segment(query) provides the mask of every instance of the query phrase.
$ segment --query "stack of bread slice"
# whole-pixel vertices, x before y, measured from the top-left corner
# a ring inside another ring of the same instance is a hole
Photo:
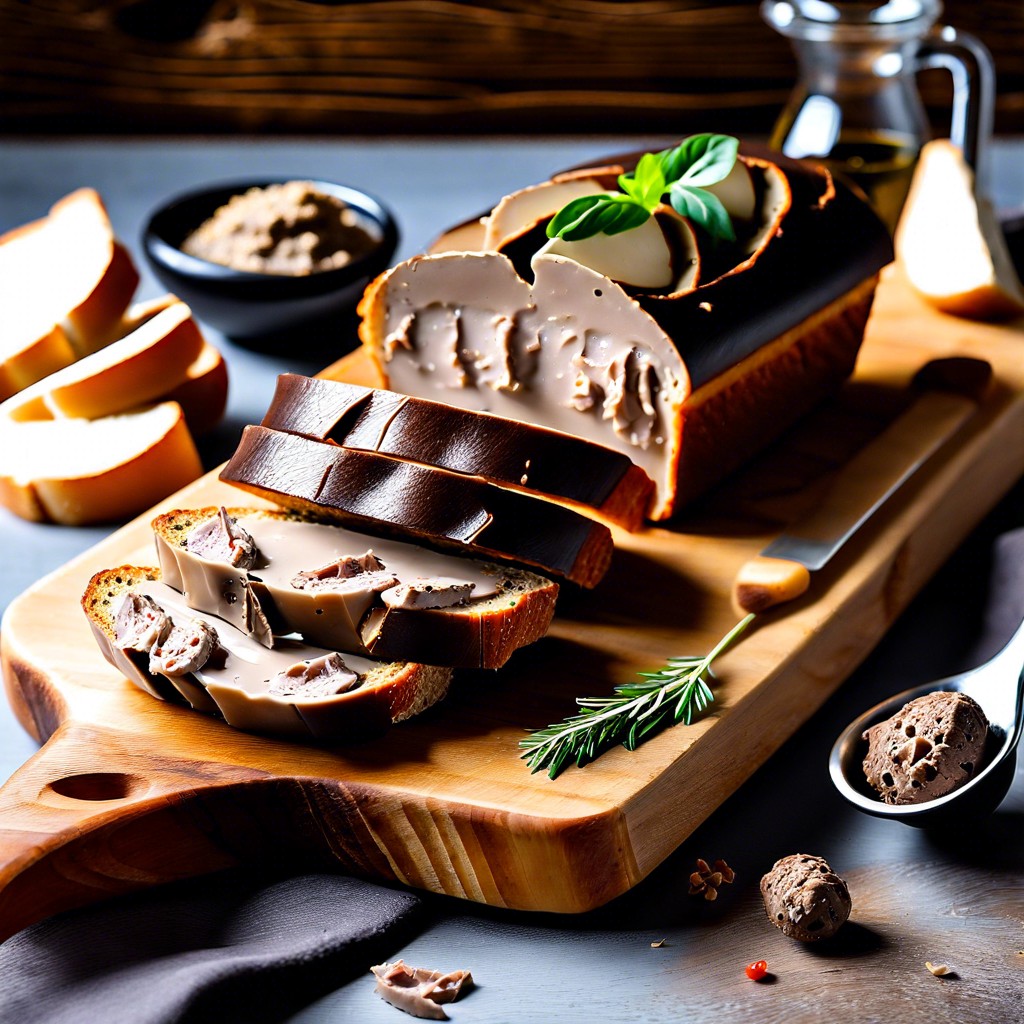
[[[139,278],[128,254],[115,238],[99,195],[83,188],[55,204],[48,217],[0,237],[0,288],[8,315],[0,330],[0,502],[24,518],[75,525],[121,519],[143,510],[196,477],[203,470],[192,436],[211,429],[222,417],[227,395],[227,371],[221,354],[203,338],[187,306],[170,295],[128,308]]]
[[[103,655],[137,685],[154,696],[221,717],[232,726],[251,731],[336,740],[363,739],[430,706],[445,694],[454,667],[498,668],[519,648],[545,635],[553,615],[559,585],[530,571],[438,552],[422,546],[363,533],[295,514],[255,508],[177,509],[152,521],[159,567],[123,566],[95,574],[82,600]]]
[[[153,520],[158,567],[124,566],[96,574],[82,602],[105,657],[148,693],[219,717],[244,730],[336,740],[364,738],[442,698],[454,668],[498,669],[524,646],[542,638],[550,626],[561,581],[594,588],[610,565],[614,545],[607,521],[630,527],[641,524],[654,484],[621,455],[582,439],[474,412],[333,381],[283,375],[263,424],[249,427],[220,478],[277,503],[279,512],[247,507],[178,509]]]

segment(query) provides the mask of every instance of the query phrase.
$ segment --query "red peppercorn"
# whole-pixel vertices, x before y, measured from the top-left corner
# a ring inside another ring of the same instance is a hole
[[[765,960],[759,960],[746,966],[745,971],[748,978],[755,981],[763,979],[767,973],[767,964]]]

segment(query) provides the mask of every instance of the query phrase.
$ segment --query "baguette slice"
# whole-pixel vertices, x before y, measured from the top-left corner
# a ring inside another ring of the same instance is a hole
[[[443,550],[455,550],[470,556],[522,564],[587,587],[596,586],[610,565],[613,546],[609,528],[562,506],[444,470],[328,444],[258,426],[247,426],[237,449],[220,474],[220,479],[270,500],[287,509],[346,523],[359,530],[407,539]]]
[[[35,383],[0,406],[0,415],[18,422],[64,417],[90,419],[121,412],[157,399],[187,380],[191,367],[203,351],[204,340],[188,306],[179,301],[173,301],[118,340]]]
[[[228,394],[228,376],[226,363],[220,351],[213,345],[205,343],[197,357],[187,369],[184,379],[160,397],[164,401],[175,401],[181,406],[188,426],[194,436],[200,436],[215,428],[224,415]]]
[[[378,735],[392,725],[424,710],[445,696],[451,679],[451,670],[417,664],[345,659],[362,676],[361,686],[344,693],[316,699],[278,697],[256,683],[248,686],[235,678],[236,666],[252,663],[251,659],[266,656],[269,671],[256,673],[272,675],[280,664],[312,658],[328,653],[305,645],[296,645],[288,652],[268,652],[229,625],[211,616],[201,617],[216,629],[220,646],[228,652],[221,668],[201,669],[197,672],[173,678],[149,672],[147,655],[117,647],[114,620],[122,597],[133,588],[144,588],[178,623],[192,617],[178,593],[160,582],[160,569],[127,565],[98,572],[90,581],[81,602],[102,655],[138,687],[160,699],[220,717],[236,728],[303,739],[362,740]]]
[[[0,328],[0,400],[113,340],[140,278],[127,251],[115,240],[106,210],[95,190],[81,188],[54,204],[48,216],[0,235],[0,307],[5,311]]]
[[[482,478],[502,486],[560,500],[598,512],[603,517],[631,531],[640,528],[654,492],[653,480],[622,453],[568,434],[444,404],[330,380],[287,374],[279,376],[275,395],[261,425],[355,449],[371,451]]]
[[[20,423],[0,423],[0,502],[21,517],[35,521],[77,525],[122,520],[143,510],[201,475],[202,465],[179,405],[170,401],[128,413],[94,420],[62,419]]]
[[[222,419],[226,406],[228,394],[228,376],[226,363],[220,351],[208,342],[204,342],[197,356],[187,368],[182,379],[158,396],[160,401],[176,401],[181,405],[189,428],[194,436],[200,436],[212,430]],[[127,313],[122,325],[121,336],[131,333],[160,313],[179,302],[176,296],[168,293],[155,299],[134,304]]]
[[[225,510],[253,539],[260,557],[251,572],[197,555],[186,548],[190,532],[221,514],[218,507],[166,512],[152,521],[159,563],[165,582],[184,593],[191,607],[226,619],[243,629],[255,625],[246,605],[255,598],[277,635],[300,634],[309,643],[338,651],[457,667],[498,669],[518,649],[545,636],[554,612],[558,585],[532,573],[432,552],[417,546],[377,538],[289,513],[243,508]],[[480,587],[493,586],[495,592],[463,605],[440,609],[389,608],[373,591],[343,595],[331,591],[295,589],[289,583],[299,572],[314,570],[348,554],[357,557],[370,549],[401,582],[418,577],[474,578]]]

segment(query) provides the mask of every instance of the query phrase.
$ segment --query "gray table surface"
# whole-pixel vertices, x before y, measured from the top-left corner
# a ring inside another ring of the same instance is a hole
[[[451,1010],[451,1017],[486,1024],[508,1020],[590,1022],[597,1016],[620,1021],[783,1019],[800,1004],[809,1020],[806,998],[830,971],[857,966],[809,958],[800,983],[742,987],[743,963],[782,948],[783,939],[758,919],[756,880],[777,856],[799,850],[821,853],[845,873],[923,864],[969,873],[970,858],[916,831],[860,815],[842,805],[826,779],[825,756],[839,727],[874,700],[965,666],[980,601],[978,565],[996,531],[1024,524],[1024,492],[1018,486],[902,618],[858,673],[789,743],[645,882],[607,907],[579,918],[504,913],[436,897],[432,925],[393,957],[444,968],[470,966],[482,987]],[[79,185],[92,184],[104,195],[116,231],[135,253],[143,276],[139,299],[161,293],[139,254],[138,233],[147,211],[170,194],[213,180],[276,175],[325,177],[369,188],[393,207],[403,231],[399,258],[419,250],[439,229],[489,205],[499,195],[561,167],[649,140],[583,137],[567,139],[273,141],[206,139],[0,142],[0,231],[37,217],[56,199]],[[74,529],[25,523],[0,510],[0,611],[22,590],[107,534],[108,528]],[[261,419],[279,371],[317,371],[322,363],[257,354],[210,333],[228,360],[232,390],[225,424],[203,447],[207,465],[215,465],[232,447],[243,424]],[[297,1014],[295,1022],[397,1021],[396,1012],[372,995],[372,985],[359,978]],[[685,897],[685,880],[696,856],[724,856],[740,870],[739,882],[720,905],[699,906]],[[1003,208],[1024,206],[1024,143],[1003,141],[992,150],[996,204]],[[36,750],[0,701],[0,779],[6,778]],[[1024,877],[1024,854],[1019,851],[1024,798],[1021,774],[995,819],[1019,844],[1011,865],[1018,890]],[[793,779],[801,779],[800,801],[792,801]],[[650,942],[664,938],[667,946],[652,950]],[[858,1019],[849,1006],[841,1019]]]

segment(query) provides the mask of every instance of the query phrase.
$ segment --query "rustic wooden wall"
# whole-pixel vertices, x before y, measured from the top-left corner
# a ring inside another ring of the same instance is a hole
[[[501,0],[492,4],[459,0],[370,0],[326,5],[282,0],[0,0],[0,132],[226,132],[371,133],[397,131],[685,131],[707,129],[766,133],[796,73],[788,44],[760,22],[756,3],[649,0]],[[946,21],[979,34],[995,55],[999,75],[998,130],[1024,131],[1024,2],[947,2]],[[946,101],[947,84],[931,72],[924,91],[935,116]]]

